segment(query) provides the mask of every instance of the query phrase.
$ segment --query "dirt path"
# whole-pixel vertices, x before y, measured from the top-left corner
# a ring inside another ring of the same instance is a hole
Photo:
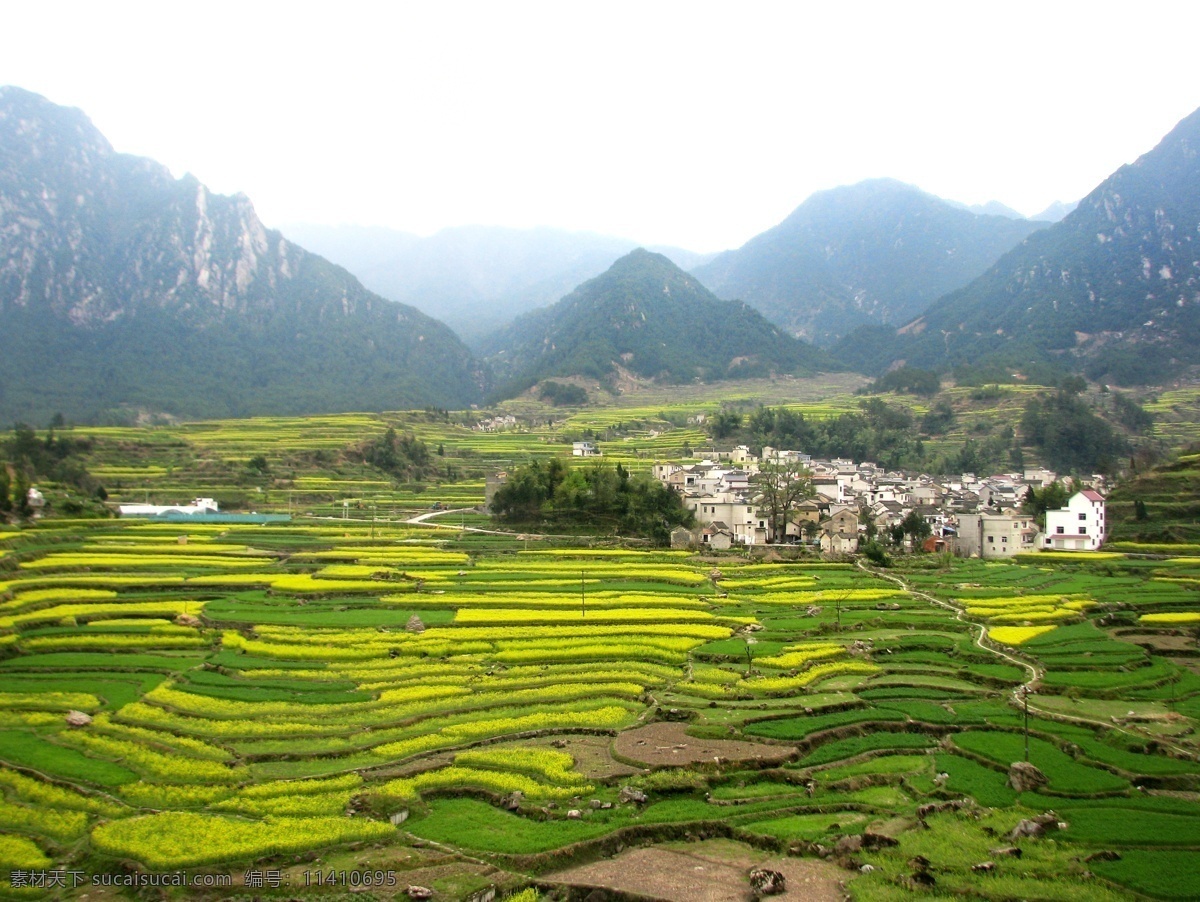
[[[956,620],[971,628],[979,628],[974,644],[979,648],[1012,664],[1018,665],[1029,672],[1030,678],[1011,692],[1012,700],[1019,708],[1025,705],[1029,697],[1026,693],[1034,693],[1046,671],[1040,662],[1020,658],[984,643],[986,626],[965,619],[965,610],[955,605],[913,588],[900,577],[870,568],[858,561],[857,566],[864,571],[892,582],[909,594],[956,613]],[[1094,727],[1098,726],[1140,739],[1152,738],[1161,746],[1190,758],[1195,758],[1195,751],[1168,742],[1157,736],[1152,736],[1118,726],[1107,720],[1092,718],[1044,709],[1030,702],[1027,707],[1030,712],[1052,720],[1061,720]]]
[[[754,761],[765,762],[784,762],[796,752],[795,747],[738,740],[696,738],[686,734],[687,723],[658,722],[620,733],[614,741],[615,751],[620,757],[650,766],[677,765],[710,762],[717,758],[724,762]]]
[[[817,859],[773,858],[742,844],[726,840],[712,840],[698,843],[658,845],[631,850],[613,858],[575,867],[543,877],[544,882],[577,887],[595,887],[613,889],[664,902],[745,902],[751,898],[748,875],[751,868],[762,867],[777,870],[786,877],[787,892],[769,898],[797,902],[840,902],[845,896],[843,882],[848,875],[833,864]]]

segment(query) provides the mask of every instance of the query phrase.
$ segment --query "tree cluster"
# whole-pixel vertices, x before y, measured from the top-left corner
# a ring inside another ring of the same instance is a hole
[[[400,434],[393,428],[389,427],[383,435],[365,442],[358,449],[363,461],[381,470],[398,479],[411,479],[423,477],[431,466],[430,453],[426,444],[411,433]]]
[[[588,403],[588,395],[585,389],[575,384],[547,380],[539,385],[539,399],[556,407],[565,406],[581,406]]]
[[[883,375],[865,388],[864,393],[871,394],[889,392],[903,392],[925,396],[935,396],[941,389],[939,375],[933,371],[904,366]]]
[[[633,476],[621,465],[612,466],[600,462],[572,468],[556,457],[546,462],[535,461],[512,472],[506,482],[497,491],[491,503],[492,512],[501,519],[514,524],[543,524],[564,528],[585,527],[650,538],[661,543],[668,542],[671,529],[679,525],[690,526],[695,520],[677,493],[646,475]]]
[[[1061,391],[1044,399],[1034,398],[1027,403],[1021,423],[1021,431],[1026,442],[1037,449],[1050,467],[1063,472],[1111,472],[1118,466],[1120,456],[1127,450],[1127,443],[1108,423],[1093,413],[1082,399],[1068,391]]]
[[[102,485],[87,471],[83,458],[92,446],[90,440],[61,435],[51,425],[41,437],[34,428],[25,424],[17,424],[8,438],[0,443],[0,519],[12,515],[27,517],[32,513],[28,503],[28,491],[34,483],[43,481],[56,483],[73,488],[82,494],[102,501],[108,496]],[[61,418],[56,418],[56,423],[61,426]]]

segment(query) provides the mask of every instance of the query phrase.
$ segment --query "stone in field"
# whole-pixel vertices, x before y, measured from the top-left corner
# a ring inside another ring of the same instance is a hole
[[[1048,783],[1048,779],[1042,771],[1033,764],[1023,761],[1011,763],[1008,778],[1008,784],[1019,793],[1031,791],[1035,791]]]

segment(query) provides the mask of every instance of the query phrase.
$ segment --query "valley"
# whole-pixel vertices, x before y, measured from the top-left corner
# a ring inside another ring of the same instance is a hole
[[[1,851],[17,896],[93,892],[93,880],[185,874],[190,883],[167,897],[319,898],[336,891],[417,898],[582,898],[595,889],[684,899],[699,867],[731,898],[747,897],[749,870],[775,871],[817,898],[891,899],[947,892],[979,898],[1192,898],[1200,846],[1196,623],[1196,547],[1138,541],[1120,513],[1124,542],[1101,554],[1032,553],[1004,563],[895,553],[889,570],[780,545],[738,550],[661,549],[594,530],[556,536],[510,530],[482,512],[487,474],[525,461],[570,458],[571,441],[591,435],[604,456],[637,472],[712,445],[710,418],[732,404],[786,406],[818,420],[859,410],[863,379],[747,381],[681,394],[648,389],[601,407],[557,408],[529,397],[482,412],[423,411],[197,422],[149,427],[62,427],[110,504],[222,497],[222,509],[283,515],[273,523],[110,519],[66,484],[38,483],[49,505],[41,519],[0,531]],[[1019,424],[1026,387],[1011,391],[887,397],[918,412],[946,399],[960,420]],[[387,471],[367,459],[390,428],[404,453]],[[1158,396],[1163,421],[1186,418],[1190,394]],[[1171,499],[1145,492],[1155,523]],[[56,870],[77,886],[33,885]],[[1017,774],[1026,749],[1038,776]]]

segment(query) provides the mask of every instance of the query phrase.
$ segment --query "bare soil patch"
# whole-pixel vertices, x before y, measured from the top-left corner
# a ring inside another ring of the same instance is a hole
[[[765,867],[784,873],[788,892],[771,898],[808,902],[840,902],[844,897],[843,881],[847,874],[831,863],[815,859],[771,857],[748,846],[728,840],[711,840],[692,844],[666,844],[631,850],[610,859],[579,866],[543,877],[544,882],[581,887],[596,887],[626,892],[664,902],[744,902],[752,897],[747,874],[752,868]]]
[[[616,753],[623,758],[650,766],[683,765],[713,761],[719,757],[723,762],[754,761],[768,763],[784,762],[796,752],[795,747],[736,740],[698,738],[687,735],[687,725],[682,723],[660,722],[620,733],[613,744]]]

